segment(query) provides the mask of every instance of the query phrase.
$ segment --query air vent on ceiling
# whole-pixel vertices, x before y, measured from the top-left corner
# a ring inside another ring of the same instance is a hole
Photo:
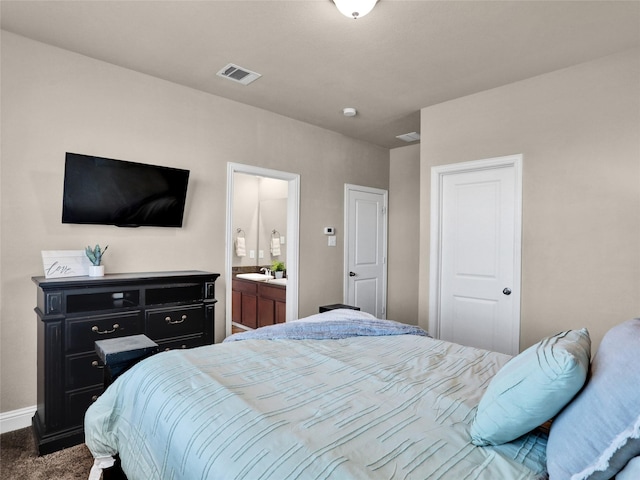
[[[411,142],[415,141],[420,140],[420,134],[416,132],[411,132],[409,133],[408,133],[396,136],[396,138],[397,138],[406,142]]]
[[[240,67],[234,64],[228,64],[223,68],[219,71],[218,71],[216,75],[242,84],[247,85],[252,82],[261,77],[261,74],[254,72],[242,67]]]

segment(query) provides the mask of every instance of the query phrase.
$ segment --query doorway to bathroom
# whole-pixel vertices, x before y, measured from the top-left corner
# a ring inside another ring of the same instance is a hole
[[[299,191],[300,179],[298,174],[268,169],[244,164],[228,163],[227,174],[226,245],[226,313],[225,317],[226,335],[230,335],[232,331],[232,270],[234,266],[234,258],[247,267],[249,261],[258,268],[263,265],[271,265],[274,258],[286,262],[286,321],[298,319],[298,273],[299,243]],[[262,203],[254,208],[244,209],[245,213],[237,213],[242,218],[234,218],[236,202],[244,201],[245,196],[252,201]],[[268,191],[283,191],[282,195],[266,195],[262,200],[255,193],[255,185],[268,185]],[[238,236],[248,236],[256,243],[244,242],[244,255],[238,256]],[[274,241],[279,251],[279,255],[273,256]],[[286,208],[286,213],[281,212],[281,208]],[[262,209],[263,215],[258,214]]]

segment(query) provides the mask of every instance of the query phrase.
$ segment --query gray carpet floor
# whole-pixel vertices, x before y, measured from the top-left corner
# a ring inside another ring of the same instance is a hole
[[[88,479],[89,473],[93,463],[93,459],[87,447],[83,444],[62,450],[46,455],[38,456],[31,428],[29,427],[0,435],[0,479],[5,480],[63,480]]]

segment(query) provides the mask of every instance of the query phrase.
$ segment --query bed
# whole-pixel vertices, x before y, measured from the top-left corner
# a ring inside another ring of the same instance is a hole
[[[583,389],[589,367],[589,341],[586,329],[561,333],[511,359],[509,356],[434,339],[417,327],[377,319],[355,310],[335,310],[296,321],[231,336],[221,344],[182,351],[163,352],[142,361],[117,379],[89,409],[85,417],[86,443],[96,460],[89,478],[97,478],[117,454],[128,480],[175,479],[260,479],[266,480],[303,479],[545,479],[553,468],[547,457],[548,430],[540,426],[561,411]],[[525,364],[529,356],[539,364],[542,355],[548,364],[538,374]],[[640,422],[627,435],[623,446],[638,442]],[[550,370],[562,381],[556,390],[539,383],[548,381]],[[637,454],[632,447],[618,463],[624,462],[613,475],[640,453],[640,442]],[[523,395],[545,405],[532,407],[512,395]],[[640,319],[631,325],[640,332]]]

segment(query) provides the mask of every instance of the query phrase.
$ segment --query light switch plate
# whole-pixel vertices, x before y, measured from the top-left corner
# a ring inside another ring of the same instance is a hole
[[[332,236],[328,236],[328,246],[335,247],[336,245],[336,236],[334,235],[330,235]]]

